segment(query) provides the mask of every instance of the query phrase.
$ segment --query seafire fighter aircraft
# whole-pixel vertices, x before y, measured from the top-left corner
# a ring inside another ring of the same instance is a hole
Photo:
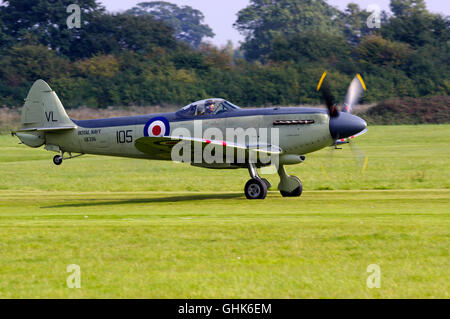
[[[38,80],[33,84],[25,101],[21,116],[21,128],[12,134],[16,136],[26,145],[32,147],[39,147],[45,144],[45,149],[60,153],[53,158],[54,164],[59,165],[65,160],[86,154],[104,155],[157,160],[175,160],[181,162],[188,162],[196,166],[217,169],[247,168],[252,178],[245,184],[245,194],[248,199],[264,199],[271,185],[267,180],[260,177],[257,169],[271,165],[275,166],[280,178],[278,189],[283,197],[301,196],[302,184],[299,178],[287,174],[283,166],[301,163],[305,160],[305,154],[319,150],[325,147],[345,143],[350,137],[366,132],[366,122],[360,118],[351,114],[353,105],[357,102],[365,88],[364,82],[358,74],[350,84],[343,108],[339,110],[329,89],[325,82],[326,71],[318,83],[317,91],[321,91],[328,109],[296,107],[243,109],[225,100],[216,98],[194,102],[173,113],[89,120],[74,120],[69,117],[55,92],[42,80]]]

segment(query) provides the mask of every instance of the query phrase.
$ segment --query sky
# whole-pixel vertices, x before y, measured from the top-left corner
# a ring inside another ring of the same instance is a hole
[[[215,37],[206,39],[219,47],[225,45],[229,39],[237,46],[239,42],[245,39],[232,25],[236,20],[236,13],[250,4],[250,0],[230,0],[226,1],[220,0],[164,0],[182,6],[187,5],[199,10],[205,15],[205,19],[204,23],[208,24],[216,35]],[[362,9],[366,9],[369,4],[378,4],[382,10],[389,11],[389,6],[390,0],[327,0],[329,4],[342,10],[346,7],[347,3],[354,2],[359,4]],[[151,2],[151,0],[98,0],[105,6],[108,11],[115,12],[124,11],[131,8],[141,2]],[[446,15],[450,15],[450,0],[425,0],[429,11]]]

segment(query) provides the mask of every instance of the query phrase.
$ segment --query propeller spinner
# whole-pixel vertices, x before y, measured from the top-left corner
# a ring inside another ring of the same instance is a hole
[[[354,137],[363,134],[367,131],[367,123],[359,117],[351,114],[353,108],[358,102],[366,88],[365,84],[359,73],[353,79],[349,87],[344,101],[344,105],[341,111],[338,110],[334,97],[325,78],[328,73],[324,72],[317,87],[317,91],[321,91],[327,107],[330,118],[329,127],[331,135],[335,141],[333,144],[337,149],[337,145],[344,144],[349,144],[355,159],[361,169],[361,173],[363,173],[367,165],[368,158],[352,141]]]
[[[365,85],[360,75],[357,74],[350,85],[346,96],[344,110],[339,111],[335,103],[335,99],[325,78],[328,73],[324,72],[320,80],[316,90],[321,92],[326,104],[330,118],[330,124],[329,124],[331,136],[336,140],[353,136],[365,130],[368,124],[363,119],[351,114],[353,106],[357,103],[360,98],[362,93],[365,89]]]

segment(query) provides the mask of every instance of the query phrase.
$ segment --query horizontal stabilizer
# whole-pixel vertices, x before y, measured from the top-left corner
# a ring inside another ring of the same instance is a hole
[[[38,131],[43,132],[62,131],[75,129],[78,127],[74,125],[75,126],[67,126],[51,127],[47,127],[29,128],[25,128],[17,130],[16,132],[25,132]]]

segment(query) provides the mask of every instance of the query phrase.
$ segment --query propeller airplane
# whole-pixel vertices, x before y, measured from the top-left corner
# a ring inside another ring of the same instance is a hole
[[[69,117],[55,92],[42,80],[37,80],[30,89],[21,114],[21,128],[11,134],[18,137],[23,144],[36,148],[45,145],[46,150],[60,153],[53,158],[54,164],[59,165],[65,160],[88,154],[114,156],[155,160],[173,160],[190,163],[195,166],[214,169],[226,169],[247,168],[251,178],[245,185],[244,191],[247,199],[264,199],[271,185],[266,179],[259,177],[258,168],[274,165],[280,178],[278,189],[283,197],[296,197],[302,194],[303,185],[298,177],[288,175],[284,166],[302,163],[305,159],[305,155],[329,146],[335,146],[348,143],[353,137],[365,133],[367,124],[363,119],[351,114],[353,108],[366,88],[361,76],[357,74],[350,84],[342,109],[339,109],[326,81],[326,72],[323,73],[316,90],[322,93],[327,109],[299,107],[282,107],[249,109],[239,107],[223,99],[216,98],[198,101],[188,105],[175,112],[124,117],[88,120],[76,120]]]

